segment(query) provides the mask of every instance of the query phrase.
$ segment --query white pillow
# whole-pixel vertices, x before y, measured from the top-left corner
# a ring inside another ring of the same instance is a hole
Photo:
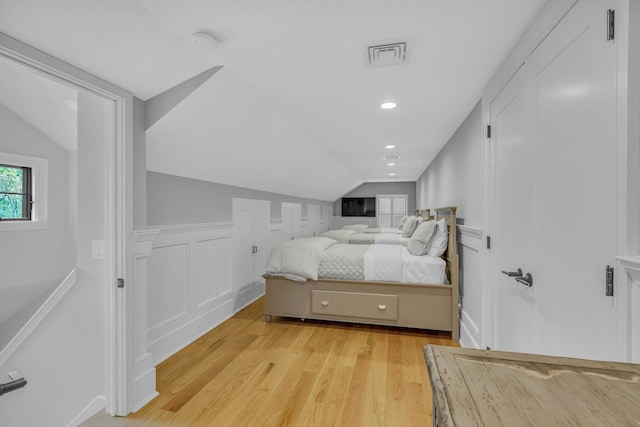
[[[446,218],[441,218],[437,223],[437,229],[431,241],[427,250],[427,255],[432,256],[439,257],[446,251],[448,243],[448,229],[446,221]]]
[[[404,237],[411,237],[411,236],[415,230],[417,221],[416,217],[412,215],[408,217],[403,226],[401,234]]]
[[[365,229],[368,228],[369,228],[369,226],[365,224],[355,224],[351,225],[347,225],[342,227],[344,229],[360,231]]]
[[[405,223],[408,218],[407,214],[400,219],[400,221],[398,227],[401,231]]]
[[[419,256],[424,255],[427,253],[429,247],[429,243],[432,238],[437,227],[435,221],[427,221],[422,223],[416,228],[407,245],[408,251],[413,255]]]

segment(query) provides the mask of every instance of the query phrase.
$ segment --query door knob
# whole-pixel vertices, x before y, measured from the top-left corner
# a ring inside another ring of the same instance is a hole
[[[513,272],[508,272],[503,270],[502,273],[510,277],[515,277],[517,276],[522,277],[523,275],[522,269],[518,267],[517,271]]]
[[[518,277],[515,278],[516,281],[525,285],[526,286],[531,287],[533,283],[533,279],[531,273],[526,273],[526,275]]]

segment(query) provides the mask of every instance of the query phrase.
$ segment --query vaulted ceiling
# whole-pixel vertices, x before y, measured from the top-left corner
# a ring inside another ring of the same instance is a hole
[[[417,179],[478,101],[485,86],[545,6],[548,0],[318,0],[180,0],[0,0],[0,31],[126,89],[146,101],[213,67],[223,66],[149,128],[147,135],[148,166],[151,170],[304,197],[333,200],[363,182]],[[365,60],[367,43],[399,40],[407,43],[407,61],[400,65],[369,67]],[[194,31],[207,31],[220,42],[214,50],[200,48],[190,40]],[[385,100],[398,103],[394,110],[379,109]],[[400,157],[391,161],[382,159],[386,154]]]

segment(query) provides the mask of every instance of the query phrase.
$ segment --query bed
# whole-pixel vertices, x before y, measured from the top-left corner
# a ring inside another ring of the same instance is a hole
[[[403,226],[409,217],[407,216],[403,217],[398,228],[370,228],[363,224],[357,224],[346,226],[341,229],[326,231],[319,236],[329,237],[341,243],[356,244],[389,244],[406,246],[410,239],[411,234],[419,223],[425,220],[429,219],[429,209],[424,210],[416,210],[416,214],[412,217],[419,219],[415,224],[411,230],[404,230]]]
[[[406,246],[410,238],[402,236],[400,233],[381,233],[359,232],[355,230],[347,229],[340,229],[338,230],[330,230],[320,234],[320,236],[331,238],[341,243],[354,244],[386,244]]]
[[[459,340],[458,302],[459,294],[458,261],[456,227],[456,207],[432,209],[435,221],[444,219],[448,230],[446,251],[441,255],[444,283],[408,283],[400,281],[379,280],[324,278],[320,273],[316,279],[308,279],[303,282],[297,281],[295,276],[278,276],[268,273],[264,274],[266,295],[265,310],[265,319],[269,322],[276,316],[370,324],[449,331],[454,342]],[[377,250],[391,250],[389,245],[372,245],[385,247]],[[358,245],[341,245],[353,247],[356,252]],[[395,250],[407,250],[396,246]]]

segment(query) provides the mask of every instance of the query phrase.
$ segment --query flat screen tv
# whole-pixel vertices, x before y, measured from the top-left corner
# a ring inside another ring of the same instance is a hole
[[[375,217],[376,215],[375,209],[376,209],[376,197],[351,197],[347,198],[342,198],[342,217]]]

